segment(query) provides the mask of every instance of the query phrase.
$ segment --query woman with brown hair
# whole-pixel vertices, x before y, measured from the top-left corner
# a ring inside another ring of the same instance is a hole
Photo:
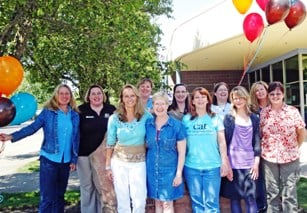
[[[98,85],[91,85],[87,91],[84,99],[84,103],[79,106],[80,116],[80,143],[77,170],[80,181],[81,205],[80,205],[82,213],[90,212],[103,213],[101,212],[107,213],[116,212],[116,198],[112,182],[106,177],[105,164],[105,146],[106,146],[104,138],[107,131],[107,127],[109,118],[112,115],[116,108],[112,105],[106,103],[107,99],[102,87]]]
[[[263,161],[265,180],[267,194],[268,212],[298,212],[297,188],[296,185],[300,177],[299,173],[300,169],[300,164],[299,159],[300,155],[299,148],[303,143],[305,136],[305,124],[298,110],[294,107],[284,103],[284,85],[280,82],[276,81],[270,83],[268,89],[268,94],[270,105],[261,110],[260,117],[261,145],[262,150],[261,155]]]
[[[219,196],[221,180],[221,177],[229,175],[230,169],[226,151],[226,143],[224,133],[224,127],[221,119],[211,111],[212,99],[208,91],[205,88],[199,87],[194,89],[191,95],[191,113],[189,113],[183,117],[183,124],[185,125],[187,132],[187,151],[184,169],[184,175],[189,191],[192,203],[192,208],[193,212],[219,212]]]

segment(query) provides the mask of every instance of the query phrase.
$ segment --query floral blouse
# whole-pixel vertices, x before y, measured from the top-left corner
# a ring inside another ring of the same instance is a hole
[[[277,113],[273,112],[270,105],[263,109],[260,114],[260,127],[262,139],[261,140],[261,147],[262,151],[261,156],[266,160],[270,162],[277,163],[287,163],[295,160],[299,158],[299,148],[297,138],[297,134],[296,130],[300,129],[305,127],[305,124],[299,112],[295,107],[283,104],[281,112]]]

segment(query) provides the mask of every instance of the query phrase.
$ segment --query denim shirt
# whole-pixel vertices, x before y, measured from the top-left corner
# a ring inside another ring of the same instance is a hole
[[[253,128],[253,135],[252,144],[254,151],[254,156],[260,156],[261,150],[260,146],[260,142],[259,119],[258,115],[254,113],[253,112],[250,116]],[[224,119],[225,135],[225,136],[227,147],[228,148],[230,143],[231,143],[232,138],[235,126],[235,119],[233,115],[227,114]]]
[[[41,128],[43,128],[44,135],[42,144],[41,149],[46,152],[51,154],[59,152],[59,147],[57,127],[58,127],[57,121],[58,121],[57,117],[58,115],[57,111],[52,110],[44,108],[37,118],[36,118],[34,122],[27,126],[17,131],[12,134],[12,142],[15,142],[33,134]],[[73,110],[71,110],[72,128],[72,158],[71,163],[76,164],[78,156],[79,144],[79,114]]]
[[[157,132],[155,124],[155,118],[150,119],[146,123],[146,145],[148,150],[147,155],[147,162],[150,166],[169,167],[173,167],[177,168],[178,159],[177,142],[186,138],[186,131],[184,126],[181,122],[170,116],[167,122],[161,129],[158,137],[156,136]]]

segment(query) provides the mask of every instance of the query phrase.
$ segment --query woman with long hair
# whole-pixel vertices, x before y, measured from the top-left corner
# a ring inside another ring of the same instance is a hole
[[[262,109],[268,106],[269,102],[268,95],[268,86],[266,82],[262,81],[258,81],[253,83],[250,90],[250,94],[252,107],[253,112],[254,112],[259,116]],[[258,209],[258,213],[262,213],[266,211],[267,207],[266,193],[265,186],[264,172],[263,169],[262,161],[260,158],[259,170],[259,174],[257,184],[257,191],[256,200]]]
[[[172,102],[168,108],[168,113],[175,118],[179,119],[177,120],[182,120],[182,117],[189,112],[189,95],[187,89],[187,88],[184,84],[180,83],[178,84],[176,84],[173,89],[173,95]]]
[[[227,154],[233,174],[233,179],[222,178],[221,195],[231,200],[231,213],[242,213],[241,200],[244,199],[246,212],[251,213],[257,213],[256,194],[256,185],[259,173],[260,151],[259,121],[259,117],[251,111],[251,105],[249,93],[243,86],[235,86],[230,93],[230,98],[232,105],[232,109],[230,113],[225,116],[224,120],[225,134],[227,146]]]
[[[43,213],[60,212],[64,212],[65,201],[64,200],[64,195],[68,184],[69,172],[75,170],[78,157],[79,143],[79,117],[78,110],[72,91],[68,85],[64,84],[61,84],[56,87],[52,96],[45,104],[43,110],[34,121],[33,123],[11,134],[0,134],[0,140],[4,141],[11,140],[12,142],[16,142],[24,138],[33,134],[42,128],[43,130],[44,136],[40,152],[40,197],[39,212]]]
[[[153,116],[148,111],[144,109],[138,90],[133,85],[127,84],[122,89],[120,93],[119,105],[116,111],[109,119],[107,137],[107,143],[106,168],[108,177],[113,180],[117,201],[117,209],[119,213],[124,213],[131,212],[136,213],[145,212],[147,192],[146,181],[146,170],[145,155],[146,151],[145,146],[145,122]]]

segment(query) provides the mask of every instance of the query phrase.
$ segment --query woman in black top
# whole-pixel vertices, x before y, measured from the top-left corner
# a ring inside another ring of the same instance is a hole
[[[107,125],[109,117],[114,112],[115,108],[114,106],[106,103],[106,96],[102,88],[98,85],[91,85],[85,95],[85,103],[79,106],[80,114],[80,140],[79,155],[77,169],[80,180],[81,204],[81,212],[95,212],[99,213],[104,212],[116,212],[116,200],[112,182],[107,179],[105,175],[105,155],[104,151],[105,143],[103,143],[107,129]]]

